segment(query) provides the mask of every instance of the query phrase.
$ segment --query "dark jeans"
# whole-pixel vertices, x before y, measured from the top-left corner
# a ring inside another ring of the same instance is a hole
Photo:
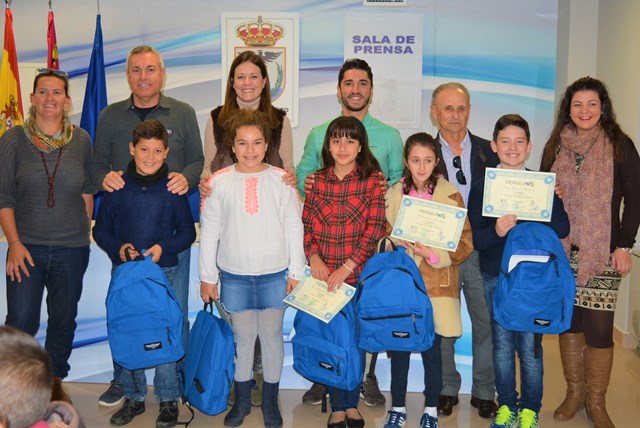
[[[421,353],[424,371],[424,385],[425,407],[437,407],[442,386],[441,336],[436,334],[434,340],[432,347]],[[392,407],[405,407],[406,396],[411,352],[388,351],[391,361],[391,385]]]
[[[76,326],[76,318],[83,285],[83,277],[88,265],[90,247],[53,247],[25,244],[34,262],[34,267],[28,266],[30,277],[22,275],[22,282],[12,281],[7,275],[7,310],[6,325],[13,326],[35,337],[39,328],[42,299],[46,287],[47,293],[46,301],[48,317],[46,333],[45,348],[51,357],[53,364],[53,375],[62,378],[66,377],[70,368],[68,362],[71,352]]]
[[[507,406],[513,411],[526,408],[537,413],[540,411],[543,394],[543,362],[542,335],[538,334],[512,331],[504,328],[493,318],[493,300],[498,278],[483,273],[485,294],[492,318],[493,362],[495,373],[495,382],[498,398],[498,404]],[[518,400],[518,393],[516,389],[516,352],[520,363],[520,382],[521,396]]]

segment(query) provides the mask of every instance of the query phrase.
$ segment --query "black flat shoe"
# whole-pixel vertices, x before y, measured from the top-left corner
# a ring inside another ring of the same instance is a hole
[[[358,410],[358,414],[359,418],[351,418],[347,417],[346,420],[346,426],[349,428],[361,428],[365,426],[365,422],[362,416]]]
[[[331,422],[331,418],[332,414],[331,413],[327,422],[327,428],[347,428],[347,424],[346,420],[344,420],[336,422]]]
[[[346,421],[346,426],[349,428],[361,428],[365,426],[365,422],[364,419],[357,419],[347,418]]]

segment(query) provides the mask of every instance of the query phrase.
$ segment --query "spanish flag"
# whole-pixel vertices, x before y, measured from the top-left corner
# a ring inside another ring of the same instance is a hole
[[[0,72],[0,136],[7,130],[14,126],[23,124],[23,113],[18,70],[17,56],[12,25],[13,20],[11,11],[8,6],[5,11],[5,20],[4,47]]]
[[[48,22],[47,39],[48,51],[47,64],[47,68],[54,70],[59,70],[58,50],[53,11],[49,8],[48,15]]]

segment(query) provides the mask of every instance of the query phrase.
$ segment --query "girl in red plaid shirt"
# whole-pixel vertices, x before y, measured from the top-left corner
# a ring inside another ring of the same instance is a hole
[[[384,196],[384,191],[380,185],[379,165],[369,148],[366,130],[358,118],[341,116],[332,121],[327,130],[321,154],[324,167],[316,172],[314,184],[305,201],[303,213],[305,255],[309,263],[313,277],[327,283],[328,293],[339,287],[344,282],[355,285],[366,261],[373,255],[377,242],[384,236],[386,226]],[[363,427],[365,422],[357,409],[360,386],[351,391],[329,388],[332,412],[328,422],[328,428]]]

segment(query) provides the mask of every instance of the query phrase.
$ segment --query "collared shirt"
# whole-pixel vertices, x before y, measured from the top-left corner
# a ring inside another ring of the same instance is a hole
[[[361,168],[357,167],[341,180],[336,176],[332,168],[316,174],[313,187],[306,198],[302,217],[304,226],[304,246],[307,259],[314,253],[318,253],[331,272],[338,268],[349,259],[356,264],[354,271],[345,281],[350,284],[356,283],[366,261],[374,254],[377,243],[385,234],[386,224],[384,195],[376,173],[367,178],[361,177]]]
[[[450,183],[454,184],[462,196],[466,206],[468,202],[468,197],[471,186],[471,148],[472,144],[469,136],[469,132],[467,131],[461,143],[462,152],[461,156],[461,168],[466,179],[466,184],[464,185],[459,183],[456,176],[458,169],[454,167],[453,162],[454,155],[451,147],[448,142],[445,141],[441,134],[439,134],[439,141],[441,145],[443,160],[445,163]]]
[[[398,130],[374,118],[368,112],[362,121],[368,136],[369,147],[377,161],[390,186],[396,183],[401,176],[404,168],[403,157],[403,141]],[[300,194],[304,197],[304,180],[308,174],[312,174],[322,167],[321,152],[326,131],[333,119],[311,129],[306,140],[303,154],[299,163],[296,168],[297,181]]]

